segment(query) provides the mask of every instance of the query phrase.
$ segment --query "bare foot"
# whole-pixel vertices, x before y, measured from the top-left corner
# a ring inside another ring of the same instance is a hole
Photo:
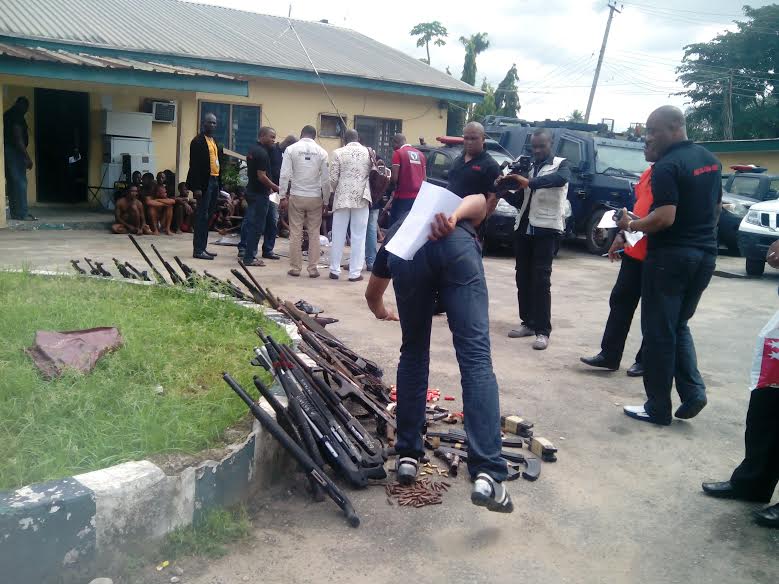
[[[159,236],[160,234],[160,232],[158,231],[152,231],[151,233],[152,235]]]

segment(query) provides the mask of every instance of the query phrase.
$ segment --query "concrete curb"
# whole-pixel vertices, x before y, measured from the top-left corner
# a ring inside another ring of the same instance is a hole
[[[42,584],[59,581],[70,571],[87,566],[101,554],[147,539],[161,537],[178,527],[191,524],[209,509],[234,505],[246,501],[260,489],[284,476],[293,464],[281,446],[254,420],[253,429],[244,441],[227,446],[229,453],[219,460],[208,460],[187,468],[175,475],[166,475],[162,468],[149,461],[132,461],[95,471],[53,481],[26,486],[14,491],[0,492],[0,567],[14,584]],[[245,302],[236,303],[247,308],[263,311],[269,319],[284,327],[294,343],[300,339],[295,326],[279,312]],[[277,383],[270,389],[284,399],[282,388]],[[276,415],[263,399],[260,404],[269,414]],[[64,275],[56,272],[32,272],[41,275]]]

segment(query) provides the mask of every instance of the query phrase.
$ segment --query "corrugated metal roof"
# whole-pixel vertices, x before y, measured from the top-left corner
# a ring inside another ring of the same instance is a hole
[[[308,71],[312,68],[286,18],[174,0],[3,0],[0,12],[0,35],[32,39],[72,43],[81,45],[156,53]],[[427,65],[412,57],[352,30],[322,23],[292,20],[294,27],[319,72],[481,94],[477,89]]]
[[[206,77],[216,77],[225,79],[236,80],[234,76],[189,67],[175,66],[148,61],[143,61],[132,59],[92,55],[81,52],[48,49],[43,47],[24,47],[0,42],[0,56],[6,56],[31,61],[39,61],[91,67],[115,69],[131,69],[159,73]]]

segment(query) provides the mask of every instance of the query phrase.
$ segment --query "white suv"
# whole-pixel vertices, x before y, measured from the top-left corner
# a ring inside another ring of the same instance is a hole
[[[779,239],[779,200],[772,200],[752,205],[739,226],[738,235],[738,245],[741,253],[746,259],[746,273],[751,276],[761,276],[765,269],[767,251],[771,244]]]

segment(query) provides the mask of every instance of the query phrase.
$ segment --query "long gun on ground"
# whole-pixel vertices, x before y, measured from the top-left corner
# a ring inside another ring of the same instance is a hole
[[[254,416],[267,431],[280,442],[283,447],[291,454],[310,478],[320,484],[327,494],[343,511],[351,527],[359,527],[360,520],[349,500],[323,471],[312,460],[307,453],[298,446],[272,417],[256,404],[246,392],[228,373],[223,373],[223,379],[246,404]]]
[[[128,234],[129,238],[151,269],[156,279],[159,284],[167,284],[167,282],[160,272],[154,266],[147,255],[140,246],[132,234]]]
[[[173,284],[179,284],[184,285],[185,283],[175,270],[172,267],[169,262],[165,260],[155,246],[151,243],[151,248],[154,252],[165,268],[169,275]]]

